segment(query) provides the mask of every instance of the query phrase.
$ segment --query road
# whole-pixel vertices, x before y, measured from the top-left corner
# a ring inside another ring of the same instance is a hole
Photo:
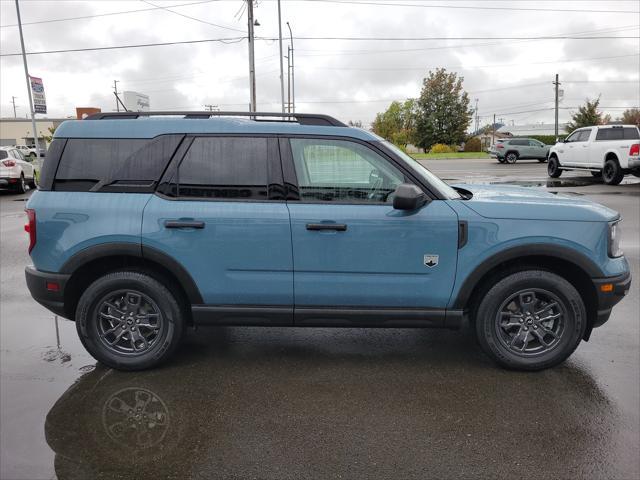
[[[639,326],[640,244],[640,183],[634,178],[617,187],[604,186],[585,176],[564,174],[560,182],[546,186],[545,165],[525,162],[503,166],[489,160],[427,161],[427,165],[436,173],[453,182],[512,182],[572,195],[582,195],[620,211],[624,218],[624,247],[636,280],[628,297],[615,309],[610,320],[562,366],[535,374],[501,370],[482,354],[468,328],[461,331],[358,329],[215,328],[192,331],[174,359],[161,369],[136,373],[120,373],[100,366],[82,349],[72,322],[59,321],[29,298],[23,276],[27,244],[22,211],[26,196],[0,194],[1,285],[0,324],[0,479],[177,478],[344,479],[377,478],[554,478],[627,479],[640,478],[640,333]]]

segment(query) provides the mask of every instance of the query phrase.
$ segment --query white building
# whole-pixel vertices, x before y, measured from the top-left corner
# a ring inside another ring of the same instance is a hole
[[[540,123],[542,124],[509,125],[505,125],[497,130],[497,133],[517,137],[524,137],[534,135],[555,135],[555,124],[546,124]],[[562,123],[558,125],[558,134],[562,136],[565,132],[565,128],[566,124]]]

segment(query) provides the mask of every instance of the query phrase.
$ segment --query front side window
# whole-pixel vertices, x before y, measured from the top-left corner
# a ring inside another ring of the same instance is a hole
[[[576,140],[578,142],[585,142],[589,140],[591,132],[591,129],[587,129],[585,130],[581,130]]]
[[[567,143],[577,142],[581,132],[582,131],[575,131],[565,139],[566,144]]]
[[[268,196],[268,138],[220,137],[196,137],[179,167],[171,183],[177,185],[177,196],[238,200],[266,200]]]
[[[369,148],[357,143],[343,140],[323,139],[291,139],[291,148],[298,181],[301,200],[306,201],[369,203],[391,203],[391,197],[397,186],[405,181],[405,175],[381,156]]]

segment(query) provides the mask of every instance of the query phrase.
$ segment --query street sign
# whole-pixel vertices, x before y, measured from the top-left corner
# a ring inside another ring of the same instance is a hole
[[[33,98],[33,105],[34,113],[38,113],[47,114],[46,100],[43,83],[41,78],[29,76]]]

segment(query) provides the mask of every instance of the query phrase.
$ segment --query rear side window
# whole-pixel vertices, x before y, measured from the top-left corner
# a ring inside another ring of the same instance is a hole
[[[629,127],[625,127],[624,129],[623,127],[624,133],[624,139],[627,140],[631,140],[640,139],[640,132],[637,128]]]
[[[268,138],[248,137],[199,137],[194,139],[192,144],[181,163],[176,174],[170,183],[177,196],[186,197],[238,200],[268,200]]]
[[[521,140],[515,139],[517,140],[512,140],[508,143],[511,145],[518,146],[525,146],[529,144],[528,140]]]
[[[157,182],[182,138],[180,135],[168,135],[150,139],[67,139],[56,173],[54,190],[87,191],[99,186],[98,190],[112,191],[126,185],[137,187],[150,188]]]
[[[624,133],[622,128],[605,128],[603,129],[599,129],[596,136],[596,140],[604,140],[602,141],[611,140],[622,140],[624,137]]]
[[[0,150],[0,160],[8,158],[8,154],[6,150]]]

